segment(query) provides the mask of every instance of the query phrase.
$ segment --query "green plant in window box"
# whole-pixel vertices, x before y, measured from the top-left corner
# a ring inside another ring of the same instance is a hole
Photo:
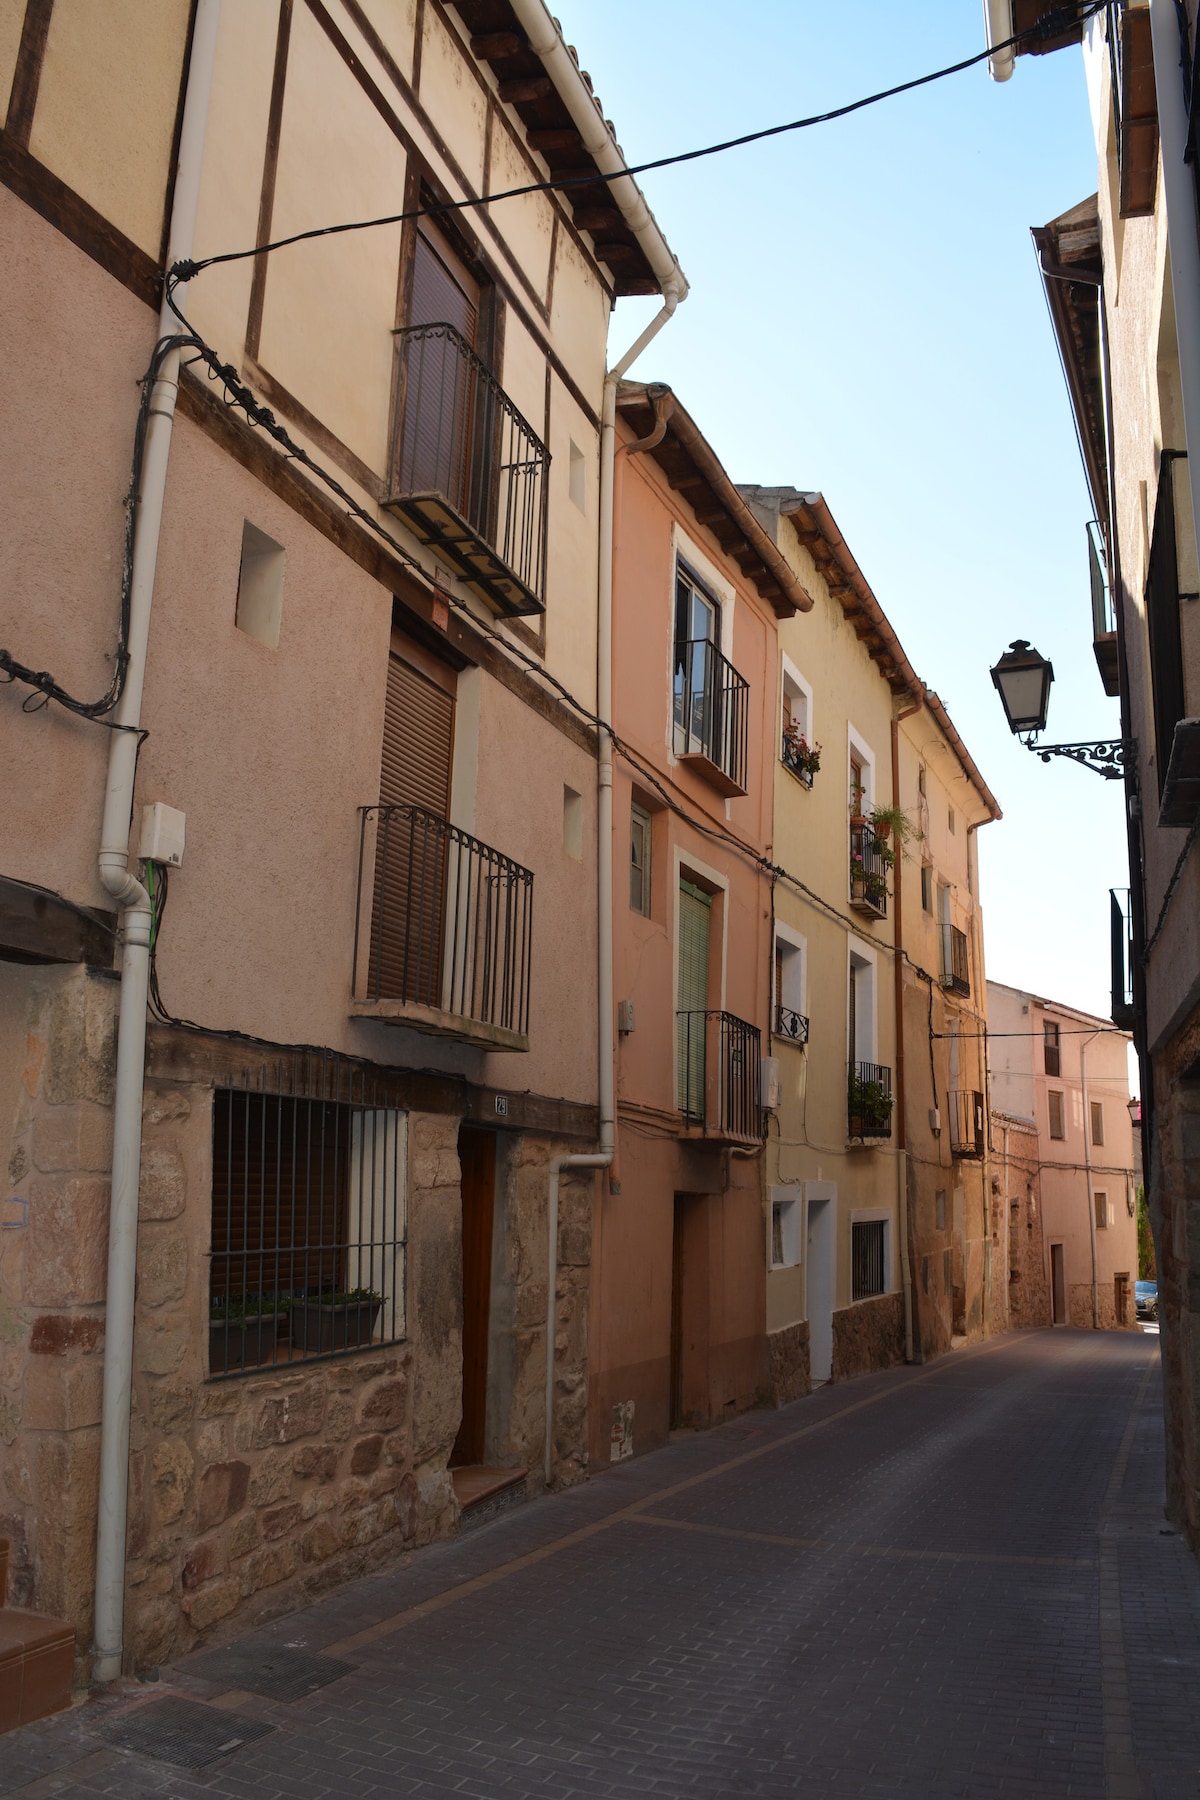
[[[213,1295],[210,1300],[209,1349],[209,1374],[218,1375],[272,1363],[278,1359],[279,1342],[289,1303],[287,1297],[275,1292],[237,1295]]]
[[[818,743],[809,744],[804,734],[794,722],[789,722],[783,731],[782,760],[786,766],[799,776],[808,786],[812,786],[812,778],[819,771],[822,746]]]
[[[885,1131],[889,1127],[893,1106],[893,1099],[879,1080],[863,1077],[853,1068],[849,1071],[848,1092],[848,1111],[852,1136]]]
[[[343,1350],[367,1346],[373,1341],[377,1319],[382,1308],[384,1296],[376,1290],[358,1287],[348,1290],[324,1289],[293,1297],[290,1303],[292,1348],[306,1354],[327,1354]]]

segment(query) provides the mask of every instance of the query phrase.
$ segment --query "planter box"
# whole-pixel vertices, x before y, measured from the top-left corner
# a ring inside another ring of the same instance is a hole
[[[241,1369],[272,1365],[277,1359],[277,1349],[283,1312],[269,1315],[258,1315],[244,1319],[209,1321],[209,1375],[219,1375]]]
[[[308,1354],[327,1353],[371,1345],[376,1324],[383,1301],[357,1302],[346,1305],[330,1305],[309,1301],[294,1303],[290,1312],[292,1348]]]

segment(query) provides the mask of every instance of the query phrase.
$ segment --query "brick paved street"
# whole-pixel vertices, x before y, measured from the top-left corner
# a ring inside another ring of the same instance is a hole
[[[471,1796],[474,1800],[801,1795],[926,1800],[1056,1800],[1060,1796],[1193,1800],[1200,1791],[1200,1581],[1192,1559],[1162,1521],[1158,1341],[1151,1336],[1038,1332],[828,1389],[781,1412],[751,1414],[430,1550],[255,1634],[264,1652],[295,1643],[344,1658],[355,1670],[297,1703],[277,1702],[177,1670],[0,1741],[0,1795],[235,1800]],[[218,1704],[235,1738],[241,1720],[270,1724],[271,1733],[193,1772],[117,1750],[99,1732],[169,1693]]]

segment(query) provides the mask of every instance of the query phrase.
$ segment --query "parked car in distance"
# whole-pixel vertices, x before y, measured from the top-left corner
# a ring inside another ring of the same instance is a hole
[[[1138,1319],[1158,1320],[1158,1297],[1156,1281],[1137,1280],[1135,1284],[1135,1303],[1136,1315]]]

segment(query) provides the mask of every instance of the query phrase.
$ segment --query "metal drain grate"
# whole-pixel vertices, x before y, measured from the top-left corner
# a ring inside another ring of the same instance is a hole
[[[243,1642],[192,1657],[179,1667],[188,1674],[284,1702],[302,1699],[327,1684],[354,1671],[355,1665],[306,1650],[258,1640]]]
[[[159,1699],[112,1719],[99,1728],[98,1735],[120,1748],[186,1768],[198,1769],[274,1731],[273,1726],[181,1698]]]

